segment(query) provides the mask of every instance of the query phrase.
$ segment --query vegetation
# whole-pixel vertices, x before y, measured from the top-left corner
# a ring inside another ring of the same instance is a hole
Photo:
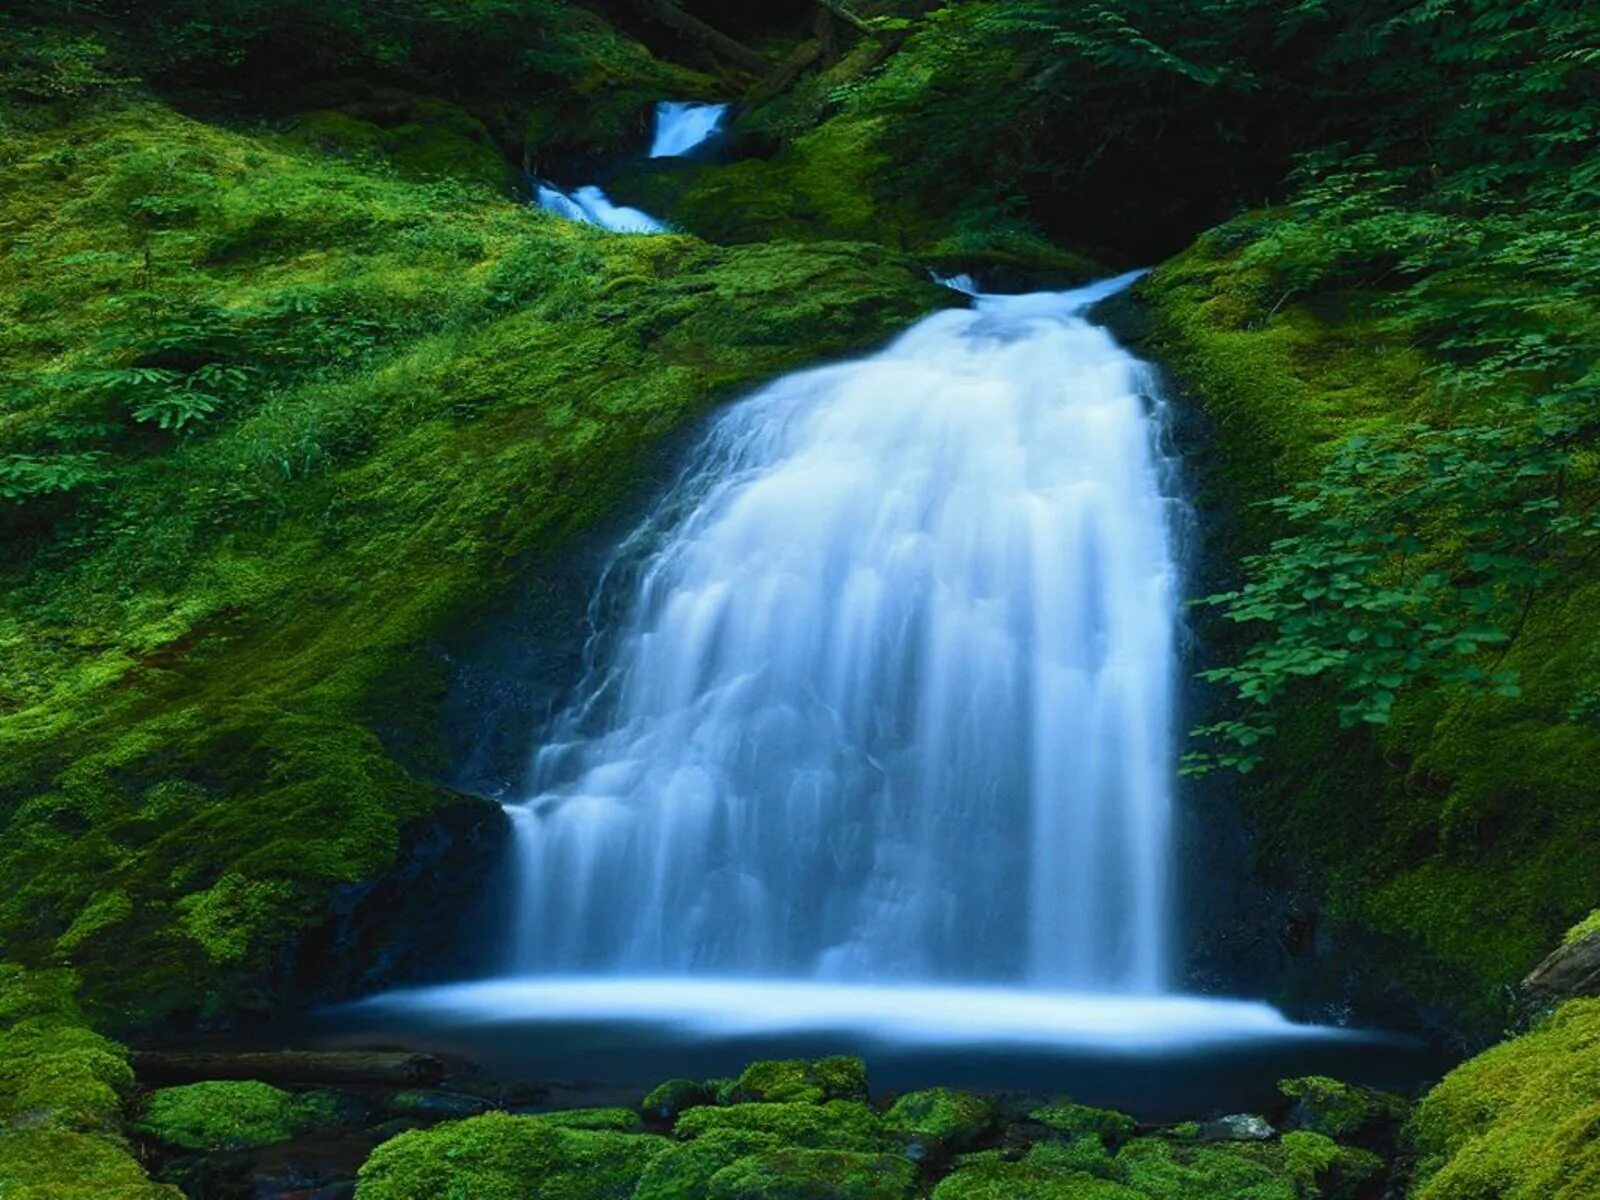
[[[297,1095],[261,1082],[212,1081],[158,1090],[145,1099],[135,1130],[171,1146],[195,1150],[228,1150],[264,1145],[286,1140],[332,1121],[335,1103],[331,1097],[314,1093]]]
[[[1600,669],[1597,486],[1600,51],[1592,6],[1573,0],[967,0],[776,6],[442,0],[25,0],[0,15],[0,899],[0,1007],[0,1198],[159,1200],[124,1138],[127,1054],[88,1023],[125,1032],[273,1010],[332,990],[307,949],[429,844],[494,842],[497,810],[449,788],[438,718],[452,633],[639,492],[658,447],[726,397],[782,371],[868,346],[950,298],[926,281],[929,266],[1013,281],[1084,279],[1106,263],[1161,263],[1141,292],[1149,343],[1214,426],[1192,469],[1211,538],[1199,623],[1208,691],[1189,769],[1230,772],[1263,878],[1327,932],[1312,996],[1424,1019],[1475,1047],[1525,1019],[1514,983],[1560,939],[1594,932],[1600,815]],[[1264,1144],[1212,1143],[1063,1100],[1013,1109],[943,1088],[873,1107],[859,1060],[757,1063],[735,1080],[669,1082],[632,1110],[473,1117],[388,1140],[362,1172],[361,1198],[550,1197],[1137,1200],[1358,1200],[1381,1191],[1403,1104],[1323,1077],[1285,1082],[1282,1133]],[[1595,1000],[1578,1000],[1452,1072],[1415,1114],[1416,1200],[1576,1198],[1596,1191]],[[585,179],[638,143],[655,99],[740,96],[738,161],[620,168],[613,189],[677,222],[684,234],[628,239],[559,223],[518,202],[526,174]],[[251,1083],[205,1083],[146,1096],[138,1132],[169,1149],[240,1147],[287,1138],[327,1117],[323,1101]],[[721,22],[752,46],[731,57],[661,13]]]

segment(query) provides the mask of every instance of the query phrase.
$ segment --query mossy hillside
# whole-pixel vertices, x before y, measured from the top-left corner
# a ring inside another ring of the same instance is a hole
[[[0,421],[0,459],[21,479],[7,503],[0,728],[0,869],[12,885],[0,904],[0,931],[20,957],[80,964],[92,998],[131,1022],[179,1009],[271,1001],[297,931],[320,920],[332,889],[385,871],[413,830],[443,807],[473,803],[430,782],[439,762],[430,713],[443,684],[429,642],[463,620],[511,575],[627,496],[651,447],[723,397],[783,370],[877,341],[944,297],[885,250],[840,244],[719,250],[685,238],[623,238],[567,226],[478,189],[409,181],[361,162],[329,159],[279,135],[210,127],[127,90],[61,108],[15,103],[6,110],[0,358],[10,402]]]
[[[27,971],[15,965],[0,963],[0,1194],[14,1200],[180,1200],[176,1189],[152,1184],[120,1136],[121,1103],[133,1080],[124,1049],[87,1028],[73,998],[75,980],[64,971]]]
[[[1533,1030],[1494,1047],[1455,1069],[1423,1099],[1409,1127],[1420,1155],[1414,1200],[1535,1200],[1575,1200],[1600,1194],[1600,999],[1571,1000]]]
[[[337,1100],[328,1094],[297,1094],[257,1081],[208,1081],[157,1090],[143,1100],[134,1130],[167,1145],[183,1149],[209,1151],[242,1149],[284,1141],[334,1121]]]
[[[1592,907],[1592,873],[1574,849],[1600,838],[1600,805],[1587,781],[1600,769],[1600,731],[1576,713],[1575,698],[1600,671],[1591,619],[1600,590],[1579,573],[1540,593],[1495,667],[1520,674],[1520,696],[1495,697],[1444,686],[1401,695],[1387,727],[1341,730],[1331,702],[1308,701],[1283,715],[1264,764],[1233,787],[1256,829],[1265,870],[1311,911],[1322,910],[1349,953],[1331,971],[1378,980],[1361,957],[1381,953],[1390,995],[1395,981],[1415,1000],[1450,1012],[1464,1032],[1493,1030],[1502,1017],[1504,989],[1528,971],[1558,932]],[[1371,296],[1347,291],[1298,298],[1285,294],[1270,265],[1241,253],[1281,222],[1271,214],[1255,214],[1207,235],[1145,283],[1155,353],[1173,367],[1214,424],[1214,444],[1193,462],[1200,504],[1215,531],[1207,550],[1214,563],[1234,562],[1282,535],[1282,523],[1258,504],[1311,477],[1347,436],[1384,434],[1449,415],[1451,402],[1434,388],[1435,363],[1408,342]],[[1226,661],[1244,646],[1241,629],[1204,612],[1199,616],[1211,661]]]

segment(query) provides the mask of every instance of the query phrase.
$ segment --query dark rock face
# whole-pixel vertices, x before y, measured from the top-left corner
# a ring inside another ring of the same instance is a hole
[[[1600,996],[1600,931],[1595,931],[1564,944],[1539,964],[1523,981],[1523,988],[1538,1001],[1553,1004],[1581,997]]]
[[[510,824],[499,804],[473,797],[463,796],[405,830],[397,866],[376,880],[345,886],[334,896],[328,920],[300,941],[294,965],[295,991],[308,1002],[342,999],[402,984],[463,977],[491,967],[503,944],[502,929],[510,914],[502,888],[491,886],[506,866]]]

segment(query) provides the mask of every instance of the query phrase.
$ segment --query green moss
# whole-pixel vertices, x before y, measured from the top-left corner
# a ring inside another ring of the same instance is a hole
[[[74,979],[65,971],[29,971],[0,962],[0,1194],[8,1200],[180,1200],[176,1189],[151,1184],[119,1135],[121,1097],[134,1082],[123,1048],[85,1027],[74,1000]]]
[[[674,1143],[653,1158],[638,1183],[632,1200],[705,1200],[713,1177],[721,1170],[754,1153],[781,1148],[781,1141],[776,1134],[744,1129],[717,1129],[706,1132],[690,1141]]]
[[[1297,1183],[1303,1196],[1316,1197],[1320,1200],[1356,1200],[1367,1192],[1369,1184],[1385,1172],[1385,1161],[1373,1152],[1340,1145],[1325,1135],[1309,1131],[1296,1131],[1283,1135],[1279,1148],[1285,1172]]]
[[[1109,1110],[1095,1108],[1067,1101],[1060,1101],[1036,1108],[1028,1114],[1031,1119],[1073,1137],[1089,1135],[1097,1137],[1109,1148],[1114,1149],[1132,1135],[1137,1123],[1129,1116]]]
[[[911,1195],[916,1173],[911,1163],[899,1155],[862,1153],[847,1151],[784,1148],[762,1151],[738,1160],[711,1176],[707,1200],[903,1200]]]
[[[582,1130],[598,1130],[627,1131],[635,1129],[639,1124],[638,1114],[630,1109],[611,1107],[554,1111],[530,1116],[530,1120],[555,1127]]]
[[[717,1104],[717,1089],[712,1083],[683,1079],[673,1079],[659,1085],[647,1094],[641,1104],[641,1110],[647,1118],[673,1121],[689,1108]]]
[[[1495,667],[1520,674],[1522,695],[1496,698],[1445,687],[1403,693],[1383,730],[1341,730],[1332,703],[1310,692],[1282,718],[1265,764],[1234,786],[1271,872],[1320,909],[1339,960],[1326,968],[1344,989],[1374,961],[1370,990],[1391,995],[1397,987],[1424,1003],[1448,1007],[1469,1030],[1501,1027],[1504,989],[1522,977],[1568,924],[1593,908],[1592,872],[1572,848],[1600,840],[1600,800],[1590,782],[1600,770],[1600,728],[1576,718],[1575,695],[1600,675],[1600,641],[1590,635],[1600,587],[1577,572],[1540,594]],[[1210,557],[1221,564],[1261,550],[1284,531],[1271,512],[1256,505],[1309,478],[1343,438],[1398,431],[1410,423],[1451,420],[1453,400],[1436,392],[1434,366],[1368,291],[1325,292],[1312,302],[1298,297],[1242,251],[1286,220],[1282,213],[1256,213],[1214,231],[1160,269],[1141,288],[1152,318],[1151,347],[1203,405],[1214,429],[1212,443],[1190,457],[1198,476],[1198,502],[1213,528]],[[1238,654],[1248,630],[1202,613],[1200,636],[1216,662]]]
[[[345,157],[389,162],[404,177],[418,180],[451,179],[507,190],[512,182],[511,167],[481,121],[459,107],[433,98],[407,98],[384,126],[344,112],[321,109],[298,117],[291,136],[322,152]]]
[[[749,1065],[737,1079],[731,1094],[736,1103],[765,1102],[818,1104],[831,1100],[866,1100],[868,1093],[866,1067],[859,1057],[833,1056],[813,1061],[802,1060],[764,1061]]]
[[[1083,1173],[1105,1178],[1113,1178],[1115,1173],[1113,1156],[1100,1137],[1088,1133],[1065,1143],[1052,1141],[1040,1142],[1030,1147],[1023,1160],[1032,1165],[1056,1170]]]
[[[1252,1200],[1299,1200],[1300,1192],[1295,1180],[1261,1160],[1265,1156],[1256,1148],[1228,1146],[1181,1146],[1163,1139],[1141,1138],[1129,1143],[1120,1151],[1115,1162],[1118,1178],[1152,1200],[1236,1200],[1247,1195]]]
[[[1597,909],[1586,918],[1567,931],[1563,939],[1563,944],[1571,945],[1592,935],[1600,932],[1600,909]]]
[[[457,1195],[475,1200],[628,1200],[653,1159],[670,1144],[659,1138],[600,1131],[562,1129],[534,1118],[489,1114],[427,1130],[405,1133],[379,1146],[360,1171],[357,1200],[437,1200]]]
[[[1309,1131],[1337,1139],[1351,1139],[1374,1133],[1381,1127],[1397,1125],[1407,1116],[1407,1105],[1401,1098],[1348,1084],[1323,1076],[1311,1076],[1279,1082],[1279,1092],[1292,1102],[1287,1121],[1292,1128]]]
[[[907,1094],[899,1098],[883,1117],[885,1128],[892,1131],[936,1138],[953,1146],[963,1146],[978,1138],[992,1126],[994,1119],[994,1106],[982,1097],[946,1088],[934,1088]]]
[[[169,1145],[192,1150],[223,1150],[249,1148],[287,1140],[333,1120],[335,1108],[333,1098],[319,1094],[297,1095],[257,1081],[211,1081],[157,1090],[144,1101],[136,1130]]]
[[[1423,1099],[1409,1130],[1420,1153],[1416,1200],[1578,1200],[1600,1193],[1600,999],[1570,1001],[1534,1030],[1494,1047],[1454,1070]]]
[[[182,1200],[182,1193],[175,1187],[151,1183],[126,1148],[96,1136],[57,1130],[30,1130],[22,1132],[0,1132],[0,1194],[7,1200]]]
[[[301,136],[208,126],[135,92],[79,104],[66,122],[36,113],[0,128],[0,370],[11,403],[0,421],[0,456],[89,455],[100,473],[71,492],[0,509],[0,649],[0,939],[18,959],[76,965],[92,1001],[124,1021],[269,1004],[284,993],[294,945],[342,886],[374,879],[446,812],[481,803],[440,788],[438,639],[639,487],[654,448],[723,398],[785,370],[869,345],[947,298],[911,262],[874,247],[834,244],[717,249],[684,237],[626,238],[571,227],[481,190],[412,181],[360,155],[331,157]],[[181,436],[136,419],[126,373],[150,360],[209,361],[246,381]]]
[[[727,1107],[691,1109],[679,1118],[674,1131],[680,1138],[695,1137],[719,1130],[751,1131],[772,1134],[788,1147],[868,1150],[876,1148],[882,1137],[882,1125],[877,1115],[864,1105],[855,1101],[835,1100],[820,1104],[805,1102],[777,1103],[740,1103]]]
[[[967,1156],[957,1170],[940,1182],[932,1193],[933,1200],[1148,1200],[1143,1194],[1119,1183],[1078,1171],[1062,1170],[1044,1161],[1025,1159],[1019,1162],[1006,1161],[996,1152]]]

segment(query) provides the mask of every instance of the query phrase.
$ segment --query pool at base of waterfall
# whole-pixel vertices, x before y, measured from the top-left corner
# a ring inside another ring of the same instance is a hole
[[[313,1028],[295,1031],[324,1048],[400,1047],[469,1060],[488,1076],[520,1084],[556,1082],[575,1103],[636,1103],[639,1096],[664,1079],[730,1077],[756,1059],[862,1055],[879,1092],[936,1086],[1070,1095],[1079,1102],[1120,1109],[1150,1123],[1195,1118],[1218,1112],[1265,1111],[1277,1101],[1277,1080],[1314,1073],[1403,1093],[1440,1074],[1446,1063],[1418,1041],[1396,1035],[1291,1022],[1266,1004],[1199,996],[1071,993],[1018,988],[950,986],[880,986],[789,980],[617,977],[525,977],[393,991],[317,1014]]]

